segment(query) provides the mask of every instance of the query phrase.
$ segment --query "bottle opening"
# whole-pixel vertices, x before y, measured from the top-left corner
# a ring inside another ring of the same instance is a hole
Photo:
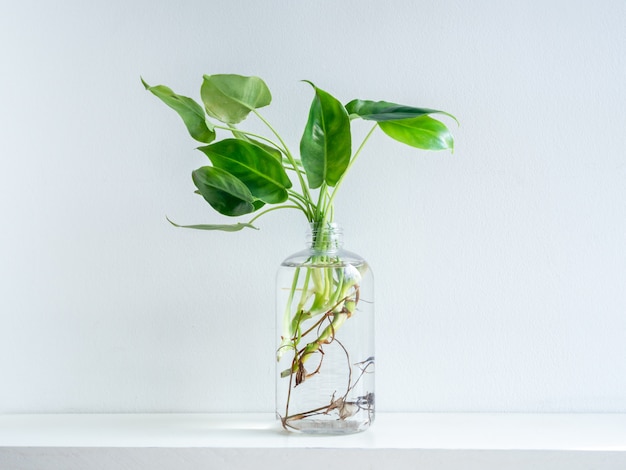
[[[335,223],[328,223],[321,225],[322,224],[311,223],[307,235],[307,245],[311,248],[322,251],[331,251],[340,248],[343,244],[343,230],[341,226]]]

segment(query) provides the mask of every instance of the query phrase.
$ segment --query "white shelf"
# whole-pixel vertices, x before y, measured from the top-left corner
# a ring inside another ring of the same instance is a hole
[[[415,413],[389,414],[379,413],[371,429],[363,433],[345,436],[316,436],[289,434],[283,431],[270,414],[128,414],[0,415],[0,468],[40,468],[37,463],[46,462],[46,469],[91,468],[88,463],[98,463],[93,468],[149,468],[154,469],[221,468],[270,468],[327,469],[362,464],[369,468],[394,468],[416,468],[418,462],[430,469],[449,469],[456,468],[471,469],[510,468],[556,468],[579,469],[587,468],[626,469],[626,414],[425,414]],[[124,466],[123,461],[141,463],[138,467]]]

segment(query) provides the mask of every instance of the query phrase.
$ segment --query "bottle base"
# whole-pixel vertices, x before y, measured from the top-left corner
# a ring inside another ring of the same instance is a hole
[[[282,424],[286,431],[306,434],[329,435],[338,435],[359,433],[367,430],[371,426],[371,421],[364,422],[360,421],[343,420],[339,419],[335,420],[321,419],[317,420],[313,419],[304,419],[300,420],[291,420]]]

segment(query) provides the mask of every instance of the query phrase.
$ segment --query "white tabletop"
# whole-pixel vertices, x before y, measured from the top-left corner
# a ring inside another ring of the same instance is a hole
[[[438,414],[406,413],[379,413],[373,426],[365,433],[343,436],[314,436],[285,433],[270,414],[88,414],[0,415],[0,447],[153,447],[170,448],[193,447],[216,448],[243,448],[420,449],[615,451],[626,452],[626,414],[524,414],[460,413]]]

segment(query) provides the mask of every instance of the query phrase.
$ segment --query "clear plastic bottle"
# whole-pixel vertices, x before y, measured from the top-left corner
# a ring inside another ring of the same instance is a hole
[[[372,272],[364,258],[342,249],[342,230],[335,224],[327,224],[321,227],[312,226],[308,236],[308,248],[289,257],[281,264],[277,276],[276,414],[282,425],[287,431],[327,434],[344,434],[365,431],[374,420],[374,291]]]

